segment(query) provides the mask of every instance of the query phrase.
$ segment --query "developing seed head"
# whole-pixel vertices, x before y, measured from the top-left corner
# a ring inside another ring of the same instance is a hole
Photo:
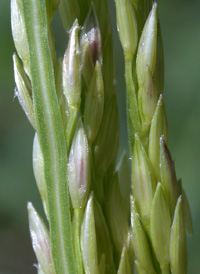
[[[165,138],[167,144],[168,137],[168,133],[167,122],[164,104],[162,95],[160,95],[160,97],[157,103],[156,109],[151,123],[149,137],[149,153],[148,151],[150,161],[157,181],[160,181],[160,137],[164,134]]]
[[[42,199],[43,204],[45,213],[46,213],[47,218],[48,220],[49,216],[47,205],[47,200],[46,185],[44,169],[44,160],[37,133],[35,133],[35,135],[33,145],[33,154],[32,158],[33,164],[33,170],[37,186]]]
[[[136,259],[145,271],[145,273],[157,274],[156,273],[154,269],[152,255],[150,248],[148,238],[147,240],[146,234],[144,230],[138,213],[136,207],[135,202],[131,196],[131,224],[132,228],[133,242],[135,254]]]
[[[115,269],[114,262],[113,253],[113,249],[111,241],[110,234],[108,230],[107,223],[100,204],[98,203],[97,199],[94,198],[94,212],[95,222],[96,238],[98,250],[98,259],[100,262],[102,258],[102,254],[104,254],[106,259],[105,264],[105,272],[103,271],[99,273],[113,273],[113,269]]]
[[[30,233],[31,235],[33,248],[35,252],[40,267],[44,273],[48,273],[51,274],[55,273],[52,258],[50,244],[50,240],[48,231],[43,221],[40,217],[31,203],[29,202],[27,208],[28,206],[29,224]]]
[[[126,242],[127,241],[128,229],[128,218],[124,204],[123,198],[120,192],[118,173],[116,172],[113,177],[112,181],[110,183],[107,199],[107,208],[106,208],[111,232],[115,246],[120,255],[121,251],[122,253],[123,246]]]
[[[157,3],[154,3],[154,4],[143,29],[138,48],[136,66],[138,80],[139,86],[143,84],[145,75],[146,67],[148,65],[152,73],[153,76],[154,74],[156,59],[157,38]]]
[[[175,210],[174,217],[171,230],[170,251],[170,259],[171,269],[172,273],[183,274],[187,273],[186,272],[186,267],[187,263],[186,259],[187,255],[186,244],[186,239],[184,222],[183,209],[183,205],[182,196],[180,196],[177,202]]]
[[[169,258],[170,244],[171,226],[171,222],[170,211],[168,202],[165,197],[164,191],[162,186],[161,183],[158,183],[156,191],[154,197],[151,209],[150,227],[150,231],[151,237],[152,242],[156,256],[161,266],[168,266],[169,264],[170,259]]]
[[[81,228],[81,246],[82,256],[84,267],[86,273],[99,273],[97,248],[96,235],[95,223],[94,210],[94,198],[93,193],[92,193],[89,198],[86,206],[83,221]]]
[[[146,230],[149,230],[150,220],[150,211],[152,203],[154,193],[156,185],[156,183],[148,157],[144,148],[142,145],[138,135],[135,135],[135,141],[133,153],[132,170],[132,176],[133,190],[135,198],[135,202],[142,220],[144,227],[145,225]]]
[[[143,123],[147,124],[148,126],[151,122],[152,118],[155,111],[156,106],[157,102],[157,94],[156,90],[154,86],[152,74],[148,66],[146,66],[146,69],[144,78],[144,82],[142,86],[140,86],[138,93],[139,109],[140,113]]]
[[[88,92],[86,98],[84,113],[84,125],[88,139],[89,143],[93,143],[98,133],[101,123],[103,114],[104,104],[104,89],[103,80],[100,63],[97,60],[94,72],[90,83]]]
[[[69,107],[76,108],[78,107],[80,103],[81,87],[81,82],[80,63],[80,59],[79,40],[78,35],[79,31],[79,28],[77,20],[76,20],[73,25],[70,32],[70,37],[68,47],[63,60],[63,86],[64,94],[68,103]]]
[[[137,27],[137,22],[135,13],[134,9],[129,0],[115,0],[116,6],[117,18],[117,22],[118,30],[121,42],[126,58],[132,59],[137,47],[138,38]]]
[[[81,35],[81,45],[85,43],[89,45],[90,49],[91,58],[94,66],[95,66],[97,59],[101,64],[102,62],[102,46],[101,35],[98,21],[95,10],[94,6],[92,4],[92,6],[87,17],[85,21]]]
[[[27,37],[26,32],[24,19],[22,9],[22,5],[21,1],[13,0],[11,2],[11,21],[12,33],[14,42],[17,52],[23,63],[26,73],[30,76],[29,60],[28,55],[28,48]]]
[[[19,59],[16,54],[13,55],[14,69],[14,74],[16,86],[15,93],[15,97],[16,95],[18,99],[20,104],[24,111],[28,119],[32,125],[35,130],[36,128],[35,113],[34,113],[32,97],[32,89],[31,84],[23,68]]]
[[[68,173],[69,189],[73,208],[83,208],[85,205],[89,190],[90,186],[90,169],[89,152],[87,138],[81,121],[79,120],[77,128],[70,151],[68,167]]]

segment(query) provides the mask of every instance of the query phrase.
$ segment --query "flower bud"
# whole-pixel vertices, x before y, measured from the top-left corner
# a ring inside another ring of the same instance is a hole
[[[118,119],[117,102],[116,97],[114,94],[111,99],[105,107],[101,125],[97,138],[94,145],[94,157],[95,165],[97,170],[97,174],[101,177],[104,177],[105,172],[107,171],[114,158],[116,154],[116,144],[118,143],[119,139],[119,128]]]
[[[59,105],[61,112],[64,128],[65,130],[66,128],[68,123],[69,117],[69,111],[67,103],[65,96],[63,92],[62,77],[62,71],[63,67],[62,66],[62,60],[60,57],[57,61],[57,63],[55,75],[55,79],[56,89],[58,100]]]
[[[83,29],[81,35],[81,42],[85,40],[87,40],[89,44],[90,48],[91,55],[94,66],[95,66],[97,59],[101,64],[102,60],[102,45],[101,36],[98,19],[93,4],[86,19],[84,23]]]
[[[97,135],[101,124],[103,114],[104,104],[104,88],[102,75],[101,70],[101,66],[99,62],[97,60],[94,73],[92,78],[86,98],[84,113],[84,125],[85,129],[88,139],[89,143],[92,144],[96,138]]]
[[[101,35],[99,25],[94,6],[92,4],[92,6],[86,19],[81,34],[81,38],[82,60],[82,69],[85,81],[88,86],[91,78],[91,73],[95,66],[98,60],[101,64],[102,62],[102,46]]]
[[[116,6],[117,25],[121,43],[126,58],[132,60],[133,57],[135,53],[137,46],[138,39],[137,26],[137,22],[135,12],[133,6],[131,5],[129,0],[115,0]]]
[[[132,274],[132,271],[129,259],[128,251],[126,246],[125,245],[122,251],[119,265],[118,272],[116,273],[120,274],[124,274],[124,273],[128,274]]]
[[[94,217],[93,194],[91,194],[88,201],[86,206],[85,211],[83,222],[81,228],[81,245],[82,255],[85,272],[89,274],[90,273],[99,273],[98,266],[97,247],[96,238],[95,221]]]
[[[139,104],[139,110],[143,121],[148,125],[151,123],[152,118],[155,111],[156,106],[157,102],[157,94],[155,88],[154,89],[153,78],[151,72],[148,66],[146,68],[145,74],[144,81],[143,85],[139,88],[138,96]]]
[[[172,274],[185,274],[186,272],[186,263],[187,265],[186,258],[186,243],[185,230],[183,217],[182,206],[182,196],[180,196],[177,202],[175,210],[173,222],[171,230],[170,251],[170,258],[171,270]]]
[[[81,61],[82,71],[85,82],[87,86],[87,88],[90,84],[91,79],[91,75],[93,75],[95,66],[92,59],[91,50],[88,39],[82,39],[81,44]]]
[[[35,135],[33,143],[33,170],[35,178],[39,192],[40,193],[44,208],[46,215],[48,218],[47,202],[46,185],[44,169],[44,161],[42,152],[39,141],[37,133],[35,133]]]
[[[55,272],[52,259],[50,245],[50,240],[48,231],[43,221],[38,214],[31,203],[29,201],[28,205],[29,223],[30,233],[31,235],[33,248],[34,250],[42,272],[50,274],[54,274]]]
[[[178,196],[177,193],[177,181],[176,176],[174,163],[172,160],[170,152],[165,142],[164,136],[161,136],[160,141],[160,169],[161,181],[164,188],[165,193],[170,209],[171,215],[173,216]]]
[[[115,244],[117,250],[119,254],[121,254],[124,244],[126,244],[127,239],[128,235],[128,217],[125,210],[122,198],[119,187],[118,176],[116,172],[110,184],[108,195],[106,199],[107,204],[106,205],[107,217],[112,235],[113,240]]]
[[[32,91],[30,82],[25,72],[24,71],[19,59],[16,54],[13,55],[14,69],[14,75],[17,88],[16,88],[15,92],[15,96],[17,96],[20,104],[24,111],[27,117],[34,129],[36,129],[36,124],[34,111],[32,97]]]
[[[133,189],[135,200],[136,205],[142,221],[144,226],[147,231],[149,230],[150,222],[150,211],[152,203],[154,192],[156,187],[156,183],[149,161],[148,157],[139,139],[138,135],[135,135],[135,139],[133,155],[132,166],[132,177]]]
[[[11,3],[11,21],[12,33],[14,42],[17,52],[23,63],[24,68],[26,73],[30,76],[30,70],[28,52],[28,48],[27,37],[23,13],[22,1],[16,0],[12,0]]]
[[[139,86],[143,84],[145,76],[146,67],[147,65],[154,76],[154,72],[156,60],[157,35],[157,3],[154,3],[154,4],[146,22],[141,36],[139,44],[138,49],[136,64],[136,68]]]
[[[69,108],[69,106],[66,100],[66,98],[63,91],[62,78],[62,62],[60,58],[57,62],[56,73],[55,72],[56,88],[59,106],[60,107],[65,133],[67,149],[67,154],[69,155],[70,150],[72,141],[74,134],[77,118],[79,109],[73,108]]]
[[[160,95],[154,115],[151,123],[149,137],[149,158],[157,181],[160,181],[160,138],[163,134],[167,143],[168,137],[168,133],[166,115],[163,100],[162,95]]]
[[[90,167],[89,150],[88,145],[87,138],[85,134],[83,126],[81,121],[79,120],[74,138],[72,144],[69,156],[68,171],[68,177],[69,189],[73,208],[83,208],[85,205],[87,198],[90,186]]]
[[[169,268],[170,254],[170,246],[171,226],[171,222],[169,206],[165,198],[164,192],[160,183],[158,183],[157,187],[152,204],[151,211],[150,225],[150,229],[151,239],[157,259],[162,268],[168,269]]]
[[[151,253],[151,252],[147,238],[144,230],[140,221],[139,215],[137,214],[135,203],[132,197],[131,200],[131,222],[133,237],[133,241],[136,259],[145,271],[149,274],[156,274],[153,264],[153,259]]]
[[[66,98],[69,108],[77,108],[79,107],[81,98],[80,99],[81,93],[81,81],[80,64],[80,60],[79,41],[78,36],[79,28],[77,20],[76,20],[73,25],[70,31],[70,37],[67,50],[64,56],[63,63],[63,86],[64,94]]]

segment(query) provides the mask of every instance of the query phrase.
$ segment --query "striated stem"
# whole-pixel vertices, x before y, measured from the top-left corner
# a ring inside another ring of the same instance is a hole
[[[77,270],[77,274],[83,274],[83,266],[81,250],[80,241],[80,233],[82,221],[83,213],[83,209],[81,209],[77,208],[79,209],[74,209],[73,230],[73,239],[75,254],[75,258]]]
[[[49,215],[51,245],[52,255],[55,267],[56,273],[76,273],[72,245],[71,220],[69,206],[69,197],[67,185],[66,167],[67,165],[67,153],[65,141],[64,131],[57,99],[55,86],[53,66],[48,40],[48,35],[46,11],[46,1],[42,0],[29,0],[31,1],[22,0],[23,13],[28,43],[30,67],[31,81],[33,89],[33,96],[38,135],[44,159],[45,176],[47,184],[47,200]]]

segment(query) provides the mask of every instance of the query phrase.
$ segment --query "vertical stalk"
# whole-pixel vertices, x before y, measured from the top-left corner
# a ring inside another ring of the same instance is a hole
[[[60,111],[56,94],[53,65],[50,52],[48,37],[46,0],[21,0],[23,8],[23,13],[28,43],[30,67],[31,81],[33,89],[33,96],[38,135],[44,159],[44,163],[47,193],[47,200],[49,215],[51,246],[52,255],[55,268],[57,274],[76,273],[73,252],[72,243],[71,220],[69,206],[69,197],[67,183],[67,152],[63,126]]]
[[[73,240],[75,252],[75,257],[77,269],[77,274],[83,274],[83,266],[81,250],[80,241],[80,232],[82,221],[83,213],[83,209],[77,208],[79,209],[74,209],[74,213],[73,228]]]

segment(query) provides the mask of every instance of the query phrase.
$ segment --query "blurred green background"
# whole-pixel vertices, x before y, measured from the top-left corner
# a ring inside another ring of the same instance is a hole
[[[200,143],[200,0],[162,0],[159,4],[159,14],[162,30],[165,54],[165,101],[169,127],[170,147],[175,163],[178,177],[182,178],[183,184],[189,200],[193,217],[194,237],[188,237],[188,252],[189,258],[188,273],[200,273]],[[41,201],[34,181],[32,169],[32,151],[33,131],[16,99],[14,99],[14,87],[12,55],[15,50],[12,40],[10,24],[10,0],[0,0],[0,274],[15,274],[36,273],[36,269],[33,265],[36,261],[32,249],[28,230],[27,213],[26,206],[28,201],[32,201],[35,207],[41,212]],[[115,63],[116,67],[118,100],[120,115],[121,145],[121,152],[124,148],[128,150],[127,141],[125,106],[125,91],[123,57],[116,30],[114,0],[109,0],[112,25],[114,32]],[[54,19],[54,30],[58,55],[62,57],[67,39],[58,16]]]

